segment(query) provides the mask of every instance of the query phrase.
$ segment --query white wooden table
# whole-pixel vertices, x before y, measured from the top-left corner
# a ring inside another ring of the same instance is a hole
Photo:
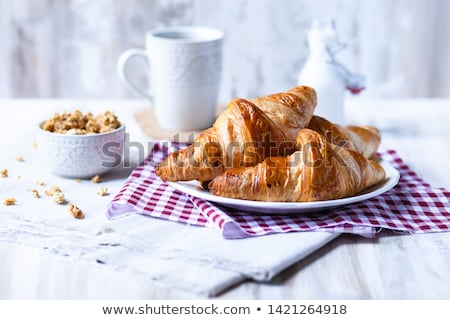
[[[245,282],[218,296],[227,299],[422,299],[450,299],[450,233],[443,233],[416,235],[402,235],[384,231],[375,238],[371,239],[348,235],[341,236],[283,272],[270,283]],[[433,186],[450,189],[450,152],[448,138],[450,134],[450,100],[424,100],[388,100],[372,101],[354,100],[348,101],[347,115],[349,123],[374,125],[381,129],[383,136],[382,148],[396,149],[402,158],[422,177]],[[86,268],[82,262],[68,265],[53,259],[51,255],[43,255],[37,248],[31,249],[6,242],[0,242],[0,254],[3,258],[0,267],[0,294],[1,298],[32,297],[61,297],[61,292],[70,288],[79,292],[91,292],[86,296],[101,298],[107,284],[114,281],[114,290],[120,291],[121,287],[134,290],[131,296],[149,299],[156,298],[190,298],[191,296],[167,289],[146,288],[138,282],[130,284],[134,277],[126,277],[113,271],[107,272],[100,268]],[[18,127],[34,125],[51,111],[70,109],[78,104],[110,106],[120,115],[129,117],[136,111],[146,105],[145,101],[134,100],[120,101],[14,100],[0,100],[0,130],[2,146],[15,139],[16,145],[21,143],[20,129],[13,135],[9,135],[11,124]],[[134,137],[144,138],[136,125],[127,124]],[[34,283],[21,281],[21,274],[33,274]],[[0,159],[0,168],[2,159],[8,154],[8,150],[3,150]],[[21,263],[25,254],[28,264]],[[28,112],[13,112],[14,108]]]

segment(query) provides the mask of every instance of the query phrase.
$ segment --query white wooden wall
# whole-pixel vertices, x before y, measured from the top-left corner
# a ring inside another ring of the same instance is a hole
[[[311,19],[323,17],[336,17],[338,31],[351,48],[341,56],[354,69],[368,76],[368,88],[363,95],[370,97],[450,97],[450,1],[444,0],[192,0],[0,0],[0,97],[52,97],[107,98],[138,97],[119,84],[115,71],[117,58],[127,48],[144,46],[144,32],[155,27],[180,24],[214,26],[222,29],[226,32],[222,99],[238,96],[253,96],[287,88],[295,84],[297,75],[307,56],[305,38]],[[132,64],[138,81],[145,81],[140,60]]]

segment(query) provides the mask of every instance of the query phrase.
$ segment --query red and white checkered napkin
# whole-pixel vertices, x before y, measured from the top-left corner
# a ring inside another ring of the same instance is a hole
[[[398,156],[392,149],[378,155],[388,161],[401,172],[401,178],[396,187],[381,195],[362,202],[311,214],[272,215],[248,213],[217,206],[205,200],[183,194],[160,180],[155,173],[155,166],[171,152],[187,145],[176,143],[156,143],[147,159],[135,169],[108,207],[107,216],[112,218],[132,213],[137,213],[193,225],[213,227],[225,238],[238,238],[282,232],[303,231],[326,231],[340,233],[355,233],[370,236],[382,228],[411,233],[420,233],[450,231],[450,192],[441,188],[433,188],[416,175]]]

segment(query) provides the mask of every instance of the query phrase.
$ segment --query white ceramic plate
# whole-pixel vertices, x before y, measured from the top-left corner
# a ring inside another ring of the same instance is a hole
[[[366,200],[379,195],[391,189],[398,183],[400,176],[399,171],[392,167],[388,162],[382,161],[380,163],[386,172],[386,179],[383,181],[365,190],[360,195],[335,200],[331,200],[310,202],[269,202],[235,199],[212,195],[209,191],[201,190],[199,187],[198,182],[194,181],[182,182],[172,182],[170,185],[181,192],[224,206],[244,211],[259,213],[284,214],[306,213],[320,211]]]

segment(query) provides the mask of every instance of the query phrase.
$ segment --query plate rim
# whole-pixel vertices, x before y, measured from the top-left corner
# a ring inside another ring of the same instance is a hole
[[[237,209],[241,208],[244,211],[254,210],[253,212],[260,210],[276,209],[280,213],[290,212],[294,214],[297,209],[299,213],[306,210],[323,210],[364,201],[382,194],[396,186],[400,178],[400,172],[385,160],[381,160],[379,163],[384,169],[386,173],[386,178],[377,184],[366,189],[373,191],[366,192],[364,191],[360,194],[353,196],[339,199],[305,202],[285,202],[263,201],[249,200],[230,198],[213,195],[207,191],[199,190],[197,185],[192,184],[197,182],[193,180],[189,181],[172,182],[168,182],[170,186],[185,194],[205,200],[225,207]]]

